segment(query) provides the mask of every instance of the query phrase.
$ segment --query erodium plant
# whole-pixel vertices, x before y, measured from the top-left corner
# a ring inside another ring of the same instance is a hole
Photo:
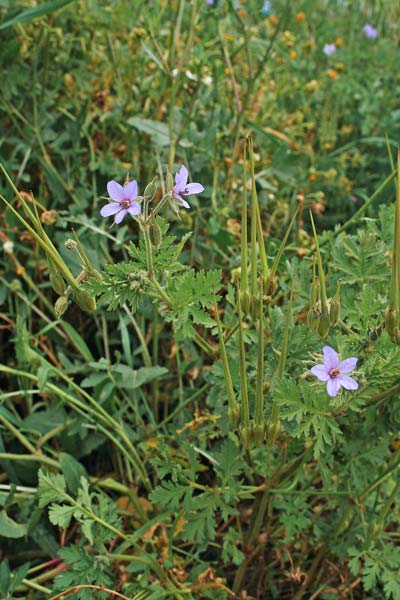
[[[103,358],[65,372],[59,365],[48,362],[32,344],[23,316],[17,320],[16,362],[0,366],[2,374],[44,398],[34,417],[25,422],[5,407],[0,413],[1,426],[17,441],[1,453],[0,458],[36,464],[30,482],[38,487],[12,486],[0,515],[0,533],[7,538],[34,537],[37,525],[48,540],[43,551],[53,562],[48,577],[35,576],[37,565],[22,564],[12,580],[8,562],[0,564],[0,587],[4,597],[29,589],[33,599],[63,592],[84,600],[113,593],[138,600],[215,598],[331,598],[335,589],[347,598],[360,585],[374,598],[400,598],[398,531],[399,464],[400,324],[400,182],[395,206],[382,206],[379,218],[348,235],[350,223],[320,237],[311,214],[308,243],[302,253],[296,253],[296,222],[308,216],[301,200],[285,225],[280,239],[267,239],[263,231],[269,208],[259,202],[252,139],[245,142],[242,186],[236,207],[241,216],[241,246],[232,275],[221,269],[199,269],[184,263],[190,232],[178,240],[168,229],[190,207],[188,198],[207,191],[201,183],[190,183],[190,165],[178,165],[145,185],[134,180],[107,183],[108,197],[99,210],[114,230],[130,221],[138,241],[128,241],[124,261],[107,263],[100,271],[94,269],[77,235],[65,243],[78,259],[81,271],[74,275],[46,233],[36,211],[34,200],[21,195],[3,171],[20,203],[18,210],[10,199],[1,198],[47,256],[50,284],[59,297],[55,306],[59,324],[68,318],[67,310],[74,302],[89,314],[105,310],[128,315],[141,342],[134,360],[126,365],[120,356]],[[67,437],[77,433],[94,448],[109,447],[116,476],[94,477],[73,454]],[[142,314],[151,322],[153,341],[159,327],[163,329],[164,354],[146,340],[136,321]],[[54,430],[40,432],[40,423],[53,410]],[[190,390],[184,382],[189,369],[197,372]],[[175,359],[176,370],[164,367]]]

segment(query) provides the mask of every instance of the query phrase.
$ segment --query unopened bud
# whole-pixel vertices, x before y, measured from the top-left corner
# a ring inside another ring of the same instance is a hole
[[[264,284],[264,289],[267,296],[272,296],[275,291],[277,287],[278,280],[276,276],[270,276]]]
[[[263,444],[265,436],[265,429],[264,424],[258,424],[253,422],[252,425],[251,435],[251,439],[255,446],[260,446]]]
[[[149,200],[153,199],[157,191],[157,177],[155,177],[146,187],[144,191],[143,196],[145,200]]]
[[[73,290],[72,294],[74,299],[81,309],[85,311],[92,312],[96,310],[96,303],[94,299],[87,292],[80,290]]]
[[[228,410],[228,414],[230,425],[235,428],[239,427],[240,419],[240,409],[239,405],[237,401],[235,401],[235,402]]]
[[[250,310],[250,296],[248,290],[244,290],[240,292],[240,298],[241,308],[244,314],[244,315],[248,315]]]
[[[153,215],[150,224],[150,232],[151,238],[153,245],[158,249],[162,241],[162,233],[160,228],[155,217]]]
[[[167,192],[171,192],[174,186],[174,185],[172,176],[170,172],[167,172],[166,179],[166,188]]]
[[[398,311],[394,309],[388,307],[385,312],[385,327],[391,339],[396,336],[396,330],[398,326],[399,322],[399,318]]]
[[[251,427],[240,427],[239,434],[240,432],[240,438],[241,438],[244,449],[249,450],[252,444],[252,436]]]
[[[317,313],[314,309],[310,308],[307,314],[307,324],[311,332],[316,332],[318,331],[319,323],[319,317]]]
[[[320,316],[319,320],[318,329],[318,333],[322,339],[328,335],[330,327],[330,319],[328,313],[325,313]]]
[[[276,442],[279,436],[279,435],[281,428],[281,424],[279,418],[278,420],[274,422],[269,424],[268,429],[268,444],[269,446],[273,446]]]
[[[68,299],[66,294],[61,296],[60,296],[55,303],[54,308],[57,319],[60,319],[67,309],[68,307]]]
[[[338,322],[340,317],[341,302],[340,304],[340,290],[341,280],[339,279],[335,296],[331,301],[329,314],[330,318],[330,323],[335,326]]]
[[[62,296],[66,290],[66,286],[64,280],[62,276],[53,262],[49,261],[49,269],[50,273],[49,278],[50,283],[53,289],[58,295]]]
[[[249,309],[249,313],[253,320],[255,320],[259,317],[260,313],[260,300],[258,296],[250,295],[249,299],[250,303]]]

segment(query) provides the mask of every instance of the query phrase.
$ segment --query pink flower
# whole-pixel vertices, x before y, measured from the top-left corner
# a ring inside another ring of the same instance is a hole
[[[337,395],[342,387],[348,390],[358,390],[358,383],[351,377],[345,374],[353,371],[356,367],[358,358],[352,357],[340,362],[339,360],[339,356],[334,349],[329,346],[323,346],[324,364],[314,366],[311,371],[320,381],[327,382],[327,391],[330,397],[334,397]]]
[[[119,183],[112,180],[107,183],[107,189],[109,196],[112,201],[104,206],[103,207],[100,212],[101,216],[104,217],[115,215],[114,224],[120,224],[128,212],[131,216],[137,216],[142,211],[139,203],[134,201],[138,196],[138,186],[136,180],[126,183],[123,188]]]
[[[190,209],[190,206],[184,197],[191,195],[200,193],[204,191],[204,187],[199,183],[187,183],[188,177],[188,170],[183,164],[181,168],[176,174],[175,177],[175,185],[172,191],[172,195],[174,199],[178,200],[185,208]]]
[[[332,44],[325,44],[323,51],[326,56],[330,56],[334,54],[336,50],[336,46],[333,42]]]

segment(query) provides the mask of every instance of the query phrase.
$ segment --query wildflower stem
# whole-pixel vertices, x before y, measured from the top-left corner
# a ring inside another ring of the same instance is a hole
[[[257,426],[262,427],[264,424],[264,349],[264,325],[263,302],[263,282],[261,278],[260,285],[259,310],[258,339],[258,350],[257,367],[256,390],[255,413],[255,422]]]
[[[148,224],[144,224],[141,228],[144,235],[146,251],[147,264],[148,276],[150,280],[154,280],[154,272],[152,252],[152,248]]]
[[[243,170],[243,183],[242,206],[241,236],[241,273],[240,292],[248,293],[248,254],[247,217],[247,199],[246,176],[246,145],[244,145]]]
[[[245,348],[243,326],[243,318],[241,306],[241,292],[240,288],[237,295],[238,301],[239,325],[239,345],[240,375],[241,405],[242,427],[245,429],[249,429],[250,425],[249,404],[247,384],[247,374],[246,365]]]
[[[313,215],[310,209],[310,216],[314,237],[316,249],[318,265],[319,278],[320,284],[321,308],[322,314],[327,314],[327,298],[326,291],[325,276],[323,268],[322,261],[319,244],[314,222]]]

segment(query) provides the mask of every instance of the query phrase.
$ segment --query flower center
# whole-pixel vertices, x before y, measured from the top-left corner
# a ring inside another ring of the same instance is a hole
[[[124,209],[128,209],[130,207],[131,203],[132,202],[128,199],[124,199],[119,201],[119,205]]]
[[[340,375],[340,370],[337,368],[332,368],[329,372],[329,376],[332,378],[334,378]]]

